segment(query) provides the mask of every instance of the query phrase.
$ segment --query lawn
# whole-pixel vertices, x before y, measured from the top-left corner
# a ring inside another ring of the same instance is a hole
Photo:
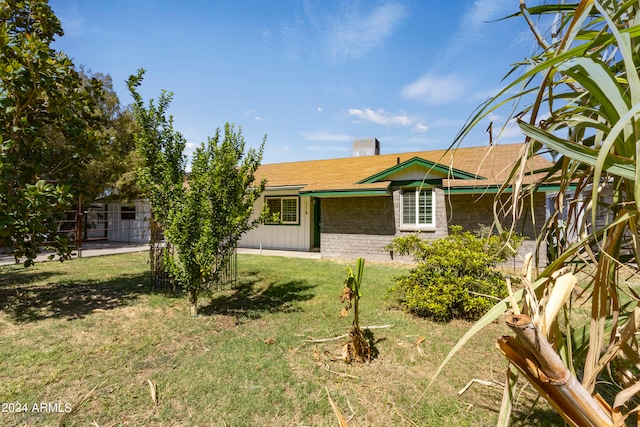
[[[369,364],[346,364],[338,359],[343,341],[329,339],[346,333],[350,320],[340,317],[340,295],[347,265],[325,261],[239,254],[238,283],[202,299],[199,317],[190,318],[187,298],[149,292],[147,253],[77,259],[66,263],[45,262],[28,269],[14,266],[0,267],[0,426],[55,426],[63,416],[69,426],[335,426],[339,425],[328,400],[328,393],[351,426],[495,426],[502,390],[474,383],[461,397],[457,392],[473,379],[503,382],[506,364],[494,346],[495,338],[509,332],[501,322],[491,326],[461,351],[426,394],[425,389],[437,367],[470,324],[462,321],[443,324],[416,318],[385,304],[385,291],[395,277],[408,271],[406,267],[381,264],[367,264],[364,271],[361,325],[390,326],[371,330],[375,359]],[[529,389],[522,394],[514,413],[514,425],[562,425],[562,421],[542,402],[530,413],[533,395]]]

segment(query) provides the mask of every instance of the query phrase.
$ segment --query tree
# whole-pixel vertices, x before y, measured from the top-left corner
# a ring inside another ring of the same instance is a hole
[[[101,120],[94,101],[101,96],[101,83],[94,79],[84,83],[67,56],[49,48],[55,37],[64,35],[60,23],[46,2],[31,0],[0,0],[0,150],[0,241],[9,244],[16,258],[27,257],[26,266],[31,263],[45,242],[55,236],[57,215],[68,206],[70,195],[82,191],[81,171],[98,149]],[[54,247],[64,252],[65,244],[58,240]]]
[[[176,255],[165,250],[165,261],[171,275],[188,292],[192,315],[197,316],[198,297],[208,284],[215,282],[220,270],[228,260],[242,234],[266,220],[266,211],[254,216],[253,205],[265,188],[265,181],[255,182],[254,174],[261,162],[265,141],[256,149],[250,149],[245,153],[245,141],[240,130],[236,133],[233,126],[227,123],[222,135],[219,128],[214,136],[194,152],[191,172],[187,175],[185,171],[186,163],[184,153],[185,141],[182,135],[173,129],[173,118],[166,115],[172,95],[163,91],[156,106],[152,100],[146,108],[136,89],[142,82],[144,70],[139,70],[137,75],[129,77],[128,86],[134,100],[133,109],[139,128],[136,138],[137,145],[144,158],[145,164],[140,173],[140,183],[145,195],[150,199],[154,216],[163,228],[168,242],[175,247]]]
[[[526,139],[526,150],[511,174],[514,181],[513,214],[518,216],[540,184],[555,184],[559,189],[554,199],[555,211],[545,223],[539,241],[547,239],[560,245],[554,259],[534,279],[529,273],[525,278],[525,288],[498,304],[471,329],[454,348],[444,363],[483,326],[497,319],[508,309],[515,313],[507,320],[517,337],[503,337],[497,344],[510,362],[500,421],[506,426],[515,392],[516,368],[571,425],[623,425],[627,417],[640,409],[635,397],[640,387],[640,363],[636,336],[640,326],[640,297],[622,278],[637,274],[640,260],[639,209],[640,192],[638,159],[640,132],[640,69],[638,20],[640,16],[638,2],[583,0],[573,4],[544,4],[528,8],[522,0],[520,11],[512,16],[522,16],[540,46],[539,52],[516,66],[510,75],[512,79],[499,94],[479,109],[459,135],[460,140],[487,115],[514,100],[526,105],[514,115]],[[534,155],[558,152],[560,156],[541,181],[528,187],[521,185],[527,159]],[[585,324],[579,322],[572,296],[578,272],[584,272],[589,279],[583,286],[589,321]],[[567,212],[568,220],[562,222],[561,212]],[[609,398],[605,405],[598,394]],[[546,22],[551,30],[540,28]]]
[[[136,122],[131,108],[122,106],[118,97],[113,88],[112,78],[109,74],[93,73],[80,66],[78,71],[84,82],[88,84],[94,79],[100,82],[102,87],[101,96],[95,100],[99,112],[103,119],[103,125],[100,131],[100,140],[99,153],[91,158],[86,168],[82,169],[81,174],[84,185],[83,203],[89,203],[97,199],[104,200],[114,196],[119,200],[130,200],[139,197],[139,192],[136,181],[136,173],[138,168],[142,166],[142,160],[136,148],[134,137]]]

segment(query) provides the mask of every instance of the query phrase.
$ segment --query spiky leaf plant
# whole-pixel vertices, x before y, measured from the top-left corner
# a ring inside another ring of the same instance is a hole
[[[640,410],[637,396],[640,391],[640,360],[636,335],[640,326],[640,297],[627,279],[637,274],[640,250],[638,229],[640,188],[637,183],[640,172],[638,165],[640,129],[640,4],[636,1],[608,0],[584,0],[569,4],[560,1],[529,6],[521,0],[520,10],[512,16],[523,18],[539,44],[539,51],[522,63],[516,64],[509,75],[511,79],[500,93],[478,109],[457,137],[456,144],[491,113],[515,101],[524,106],[512,115],[526,138],[526,147],[502,192],[513,191],[511,210],[515,219],[524,211],[541,184],[554,184],[559,188],[552,201],[556,207],[543,226],[539,241],[549,241],[555,249],[547,265],[542,266],[543,254],[537,254],[537,278],[531,278],[523,289],[498,304],[473,326],[454,348],[444,363],[479,330],[508,311],[526,314],[538,337],[549,342],[571,376],[576,376],[592,400],[593,410],[605,409],[607,419],[605,425],[623,425],[628,416]],[[553,155],[555,162],[542,180],[531,186],[522,185],[528,158],[540,154]],[[588,410],[570,399],[564,402],[542,392],[554,408],[572,425],[603,425],[601,418],[596,424],[574,417],[577,411]],[[571,293],[577,277],[588,277],[582,293],[589,318],[581,323],[576,313],[580,308]],[[506,391],[499,424],[507,425],[514,392]],[[532,353],[530,362],[540,365],[540,378],[551,378],[546,358]],[[503,352],[535,386],[534,382],[510,355],[509,348],[500,346]],[[514,369],[510,366],[507,387],[515,385]]]

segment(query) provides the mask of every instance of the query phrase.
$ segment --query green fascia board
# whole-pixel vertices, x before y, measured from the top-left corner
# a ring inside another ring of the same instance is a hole
[[[502,187],[498,185],[490,185],[488,186],[469,186],[467,187],[463,186],[444,189],[446,194],[497,194]],[[556,192],[560,190],[560,185],[540,185],[535,192]],[[505,193],[512,193],[513,189],[512,186],[508,186],[502,191]],[[578,186],[572,183],[569,187],[570,190],[574,190]]]
[[[442,187],[442,179],[431,179],[429,180],[411,180],[391,181],[391,186],[396,187],[423,187],[427,188],[434,187]]]
[[[383,181],[389,176],[413,166],[420,166],[427,169],[443,173],[451,178],[466,179],[487,179],[484,177],[461,170],[449,167],[417,157],[414,157],[399,164],[359,181],[358,184],[369,183],[373,183]]]
[[[382,196],[388,196],[389,194],[388,189],[376,189],[364,190],[352,189],[350,190],[328,190],[308,191],[298,193],[302,197],[306,196],[313,197],[323,198],[334,197],[359,197]]]

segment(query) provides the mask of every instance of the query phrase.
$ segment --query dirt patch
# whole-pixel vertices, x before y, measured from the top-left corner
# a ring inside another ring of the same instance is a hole
[[[225,330],[234,329],[238,327],[237,319],[235,316],[219,314],[215,316],[215,327],[220,330]]]

